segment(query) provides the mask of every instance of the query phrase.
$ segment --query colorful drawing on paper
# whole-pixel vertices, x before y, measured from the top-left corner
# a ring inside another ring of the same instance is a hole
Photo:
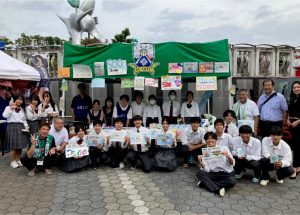
[[[214,71],[214,69],[213,62],[202,62],[204,63],[199,63],[199,73],[213,73]]]
[[[181,76],[162,76],[161,79],[161,89],[164,90],[180,90],[182,87],[182,83]]]
[[[183,72],[183,64],[181,63],[169,63],[168,66],[168,73],[175,74],[173,73],[178,74],[184,73]]]
[[[196,91],[208,91],[217,90],[217,77],[215,76],[211,76],[209,77],[196,77]]]
[[[104,62],[95,62],[94,64],[94,68],[95,76],[102,76],[106,75],[104,73]]]
[[[145,86],[156,87],[158,87],[158,79],[152,78],[145,78]]]
[[[183,65],[183,73],[198,73],[198,63],[196,62],[185,62]]]
[[[126,75],[127,73],[127,64],[126,60],[118,59],[110,59],[106,61],[107,65],[107,68],[108,76],[122,75]]]
[[[215,62],[215,73],[228,73],[229,71],[229,62]]]
[[[92,78],[92,71],[90,67],[91,66],[86,65],[76,64],[71,65],[73,66],[73,78]]]

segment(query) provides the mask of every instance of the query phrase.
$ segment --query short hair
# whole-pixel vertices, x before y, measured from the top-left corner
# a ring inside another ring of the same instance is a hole
[[[281,128],[277,126],[273,126],[270,130],[270,134],[272,135],[276,135],[281,136],[283,135],[282,129]]]
[[[82,131],[86,132],[84,125],[80,123],[81,124],[76,125],[75,127],[75,131],[76,135],[80,130],[84,130]]]
[[[204,136],[204,140],[206,141],[209,139],[207,138],[212,138],[216,140],[217,140],[218,137],[217,136],[215,133],[210,131],[211,132],[207,132]]]
[[[242,134],[252,134],[252,132],[253,132],[251,127],[248,125],[242,125],[239,129],[239,133]]]
[[[100,104],[100,101],[97,99],[96,98],[93,102],[93,105],[95,105],[95,103],[98,103],[100,107],[101,102]]]
[[[120,100],[125,99],[128,103],[129,99],[129,96],[125,94],[124,94],[120,96]]]
[[[190,94],[193,98],[194,97],[194,93],[191,91],[187,91],[186,95],[186,99]]]
[[[171,124],[171,121],[169,117],[168,116],[164,116],[166,117],[163,117],[162,123],[164,122],[168,122],[166,123]]]
[[[135,100],[137,96],[138,97],[139,96],[143,98],[143,93],[140,91],[134,91],[134,98]]]
[[[51,128],[49,123],[43,122],[39,125],[38,129],[40,130],[42,127],[47,127],[50,131]]]
[[[139,115],[135,115],[133,118],[133,122],[137,121],[138,120],[142,121],[142,117]]]
[[[263,87],[265,84],[265,82],[271,82],[273,87],[275,84],[274,80],[269,78],[265,79],[263,82]]]
[[[58,121],[56,120],[60,120],[64,121],[64,118],[59,116],[57,116],[53,118],[54,122]]]
[[[190,120],[191,123],[200,123],[201,122],[200,117],[191,117]]]
[[[86,87],[85,83],[79,83],[77,88],[79,89],[86,90],[87,87]]]
[[[227,110],[223,113],[223,117],[225,118],[226,117],[230,114],[233,118],[236,118],[236,115],[234,111],[229,109]]]
[[[149,101],[152,99],[156,100],[156,96],[152,94],[152,96],[151,94],[148,98]]]
[[[174,93],[176,96],[176,91],[174,90],[170,90],[172,91],[169,91],[168,95],[169,97],[171,93]]]
[[[223,125],[224,127],[225,124],[223,119],[219,118],[214,121],[214,125],[215,127],[217,123],[218,125],[218,123]]]
[[[98,125],[100,125],[102,128],[103,122],[104,121],[96,120],[94,121],[93,122],[93,126]]]
[[[123,124],[123,123],[122,119],[118,117],[118,119],[117,117],[114,121],[114,124],[120,122]]]
[[[248,95],[248,90],[243,88],[241,89],[240,90],[239,88],[238,93],[242,92],[246,92]]]

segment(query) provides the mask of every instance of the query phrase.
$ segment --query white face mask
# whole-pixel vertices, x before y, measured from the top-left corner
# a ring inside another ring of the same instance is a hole
[[[169,97],[171,101],[174,101],[176,97],[175,95],[170,95],[170,97]]]
[[[151,100],[148,102],[152,105],[153,105],[157,102],[155,100]]]

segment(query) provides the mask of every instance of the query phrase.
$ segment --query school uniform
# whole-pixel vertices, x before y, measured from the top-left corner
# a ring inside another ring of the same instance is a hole
[[[217,137],[217,145],[220,146],[226,146],[232,153],[233,147],[232,136],[228,134],[223,132],[221,136]]]
[[[30,134],[36,134],[38,131],[39,126],[40,122],[40,119],[38,115],[38,108],[37,106],[33,112],[32,109],[31,105],[28,105],[26,108],[26,112],[27,120],[29,127]]]
[[[261,141],[253,137],[250,137],[250,139],[248,143],[244,143],[241,137],[236,137],[234,138],[233,139],[233,149],[232,153],[234,157],[235,161],[235,163],[234,170],[236,174],[240,174],[247,168],[252,169],[254,170],[254,174],[257,179],[259,179],[261,174],[261,156],[262,158],[261,151]],[[245,157],[245,159],[239,159],[239,157]]]
[[[188,102],[183,102],[181,106],[181,118],[185,118],[184,119],[185,124],[189,124],[191,120],[191,118],[193,118],[198,117],[200,120],[199,108],[198,103],[194,101],[193,100],[190,107],[188,107]]]
[[[147,106],[146,106],[144,111],[143,118],[143,123],[147,128],[152,123],[162,124],[161,110],[159,106],[157,105],[149,105]]]
[[[122,121],[125,128],[128,119],[132,119],[133,115],[132,117],[132,109],[130,105],[128,104],[125,108],[121,107],[121,106],[118,102],[114,108],[113,113],[113,118],[121,118]]]
[[[21,149],[26,148],[29,143],[29,137],[25,135],[27,134],[22,133],[22,129],[26,127],[23,125],[27,124],[26,120],[26,116],[24,111],[22,108],[13,110],[10,106],[7,106],[4,111],[3,114],[3,118],[4,116],[7,120],[7,124],[8,123],[6,131],[6,139],[5,137],[6,144],[6,148],[9,150]]]
[[[144,112],[144,110],[146,106],[145,102],[143,102],[143,101],[139,104],[136,103],[138,102],[134,101],[131,103],[132,111],[132,116],[137,116],[135,115],[143,116]]]
[[[232,122],[227,125],[225,122],[224,129],[224,133],[226,133],[232,136],[233,137],[239,136],[239,130],[237,126]]]
[[[100,149],[95,146],[89,146],[89,154],[91,161],[92,168],[93,167],[98,166],[100,161],[104,163],[108,161],[109,159],[108,153],[109,147],[109,145],[107,139],[108,136],[106,132],[102,131],[98,134],[94,131],[92,131],[87,137],[87,143],[90,145],[95,145],[91,139],[90,140],[89,135],[96,135],[98,138],[97,142],[95,142],[103,147]],[[98,161],[99,158],[99,163]]]
[[[203,160],[204,168],[199,170],[196,174],[197,178],[201,181],[201,185],[205,187],[211,192],[217,193],[219,189],[226,188],[232,188],[236,183],[236,181],[233,169],[234,163],[230,165],[226,157],[224,156],[223,155],[217,163],[215,160],[209,160],[207,161]],[[229,150],[226,146],[220,146],[222,152],[227,151],[232,159],[233,159],[232,155]]]
[[[163,116],[168,117],[170,118],[171,122],[171,124],[177,124],[177,118],[179,117],[180,113],[180,108],[181,106],[179,102],[175,100],[173,101],[169,100],[164,102],[162,108],[163,112]]]
[[[123,141],[121,142],[116,142],[109,140],[109,149],[108,153],[110,158],[111,166],[113,168],[119,167],[120,162],[124,162],[123,161],[127,154],[128,150],[127,145],[125,142],[125,137],[128,136],[128,132],[124,130],[119,131],[122,132]],[[116,129],[115,128],[112,132],[116,131]]]
[[[135,167],[137,163],[137,159],[138,160],[141,162],[142,168],[145,173],[149,173],[150,172],[152,168],[151,161],[149,157],[148,152],[149,148],[147,144],[131,144],[130,147],[131,148],[128,153],[127,155],[127,159],[130,163],[132,167]],[[144,137],[150,139],[149,131],[147,128],[143,127],[140,127],[138,130],[135,126],[130,132],[130,134],[139,133],[143,134]]]
[[[38,117],[42,118],[41,119],[41,121],[45,121],[49,123],[50,125],[52,122],[53,117],[49,117],[48,114],[51,113],[56,113],[58,116],[59,112],[59,111],[56,104],[54,107],[54,109],[51,104],[48,104],[43,110],[43,107],[41,103],[38,107]]]
[[[91,109],[88,113],[89,118],[91,123],[95,121],[102,121],[103,123],[104,119],[104,114],[102,110],[99,110],[98,114],[94,114],[96,113],[92,110]]]
[[[272,170],[274,170],[274,163],[271,163],[271,159],[273,156],[277,156],[280,161],[281,159],[282,165],[282,167],[278,170],[276,170],[276,172],[278,180],[281,180],[291,175],[294,171],[292,165],[292,154],[291,150],[289,146],[285,141],[281,140],[280,141],[280,142],[276,147],[273,143],[271,137],[265,137],[262,141],[262,163],[261,161],[262,168],[262,172],[261,179],[264,180],[269,180],[269,176],[268,172]]]

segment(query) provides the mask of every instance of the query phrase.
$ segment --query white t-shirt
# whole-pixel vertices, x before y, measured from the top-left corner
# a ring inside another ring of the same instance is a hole
[[[255,115],[256,116],[260,116],[258,107],[256,103],[249,99],[247,99],[246,103],[243,104],[239,102],[235,103],[232,109],[236,114],[238,120],[254,120]]]
[[[181,110],[181,117],[200,117],[199,111],[199,107],[197,102],[192,101],[191,105],[193,106],[190,108],[187,107],[187,102],[182,103]]]
[[[64,142],[68,143],[69,137],[67,129],[64,126],[60,131],[56,131],[53,125],[52,125],[50,130],[49,133],[51,135],[54,137],[55,143],[56,146],[60,145]]]

